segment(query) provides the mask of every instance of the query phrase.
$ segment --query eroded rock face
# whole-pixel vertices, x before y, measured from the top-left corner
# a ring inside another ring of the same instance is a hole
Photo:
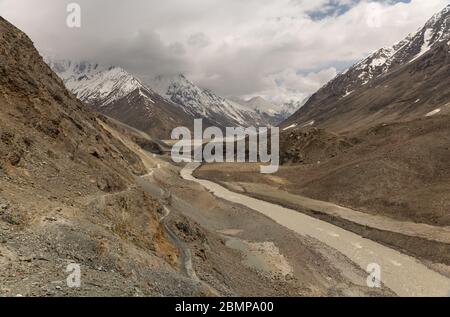
[[[62,82],[44,62],[27,36],[3,19],[0,19],[0,123],[0,163],[10,173],[14,173],[15,168],[26,169],[26,174],[51,192],[64,192],[70,187],[76,187],[87,184],[92,191],[96,186],[89,180],[97,175],[109,175],[107,185],[97,187],[108,191],[121,190],[132,180],[133,174],[144,174],[144,168],[137,156],[102,128],[97,122],[97,115],[68,92]],[[75,193],[80,190],[70,190]]]
[[[158,219],[158,212],[161,208],[160,203],[150,195],[134,186],[135,176],[147,173],[139,157],[103,127],[98,115],[68,92],[60,79],[45,63],[25,34],[0,17],[0,253],[7,256],[0,256],[0,294],[35,296],[96,295],[101,294],[108,295],[135,294],[136,279],[145,294],[159,294],[152,286],[156,280],[165,278],[162,272],[167,272],[167,279],[176,279],[180,276],[173,268],[176,257],[176,250],[167,240]],[[61,280],[61,274],[65,274],[66,258],[82,266],[85,289],[70,290],[63,284],[55,286],[52,281]],[[102,276],[101,281],[106,281],[101,288],[89,288],[87,281],[94,281]],[[160,270],[152,270],[147,263],[156,263]],[[15,275],[19,271],[21,278],[12,279],[6,278]],[[131,274],[140,277],[135,279],[129,279]]]

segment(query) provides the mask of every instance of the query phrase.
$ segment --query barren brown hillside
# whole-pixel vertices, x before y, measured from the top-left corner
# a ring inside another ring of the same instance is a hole
[[[98,294],[113,295],[143,293],[154,296],[162,292],[173,292],[168,285],[164,290],[157,290],[150,282],[159,279],[177,279],[182,278],[174,266],[177,260],[177,250],[168,241],[158,220],[162,206],[152,196],[139,190],[134,184],[134,177],[147,172],[141,160],[121,142],[100,126],[97,115],[66,91],[62,82],[43,61],[27,36],[0,17],[0,240],[0,282],[3,294],[51,295]],[[85,282],[91,281],[83,290],[71,289],[51,282],[65,279],[65,269],[68,263],[77,263],[82,265]],[[96,283],[102,284],[105,279],[108,285],[96,290]],[[135,283],[130,277],[143,276]],[[160,266],[158,271],[152,270],[151,265]],[[20,276],[28,278],[10,278]]]

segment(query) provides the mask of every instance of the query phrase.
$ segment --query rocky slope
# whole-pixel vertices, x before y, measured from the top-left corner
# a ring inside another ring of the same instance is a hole
[[[147,133],[155,138],[164,139],[170,139],[172,130],[177,127],[187,127],[191,129],[193,126],[194,118],[183,112],[182,110],[170,103],[159,95],[146,88],[138,88],[125,96],[101,107],[95,107],[99,112],[113,118],[142,131]]]
[[[281,134],[280,141],[280,160],[281,164],[316,164],[337,156],[350,149],[354,144],[358,142],[356,139],[344,137],[324,130],[310,127],[302,128],[293,128]]]
[[[450,6],[448,6],[434,16],[419,30],[391,47],[383,48],[379,50],[336,77],[312,96],[306,104],[282,125],[283,127],[300,126],[310,123],[322,128],[327,128],[337,131],[346,131],[356,128],[363,128],[377,123],[393,121],[403,121],[450,111],[450,53]]]
[[[133,177],[132,172],[139,174],[144,172],[143,166],[139,159],[117,140],[113,138],[98,125],[96,115],[70,94],[56,75],[43,63],[42,59],[32,46],[31,42],[25,35],[2,20],[1,71],[0,83],[2,104],[1,110],[2,130],[2,158],[6,159],[3,171],[7,171],[9,167],[37,167],[33,163],[58,157],[62,160],[72,160],[74,165],[79,164],[96,169],[99,173],[104,175],[104,181],[98,179],[98,183],[107,182],[109,189],[124,189]],[[54,166],[56,171],[63,173],[71,171],[68,167],[60,170]]]
[[[176,268],[178,250],[169,242],[159,221],[162,206],[153,196],[135,186],[135,177],[148,172],[139,157],[102,126],[97,115],[66,90],[62,81],[44,62],[27,36],[0,17],[0,241],[0,294],[8,296],[123,295],[149,295],[176,294],[177,290],[170,285],[183,284],[187,292],[196,290]],[[72,262],[81,266],[83,288],[69,288],[66,284],[66,266]],[[164,286],[158,287],[154,281],[163,282]]]
[[[67,60],[47,59],[49,65],[63,80],[67,88],[72,92],[82,101],[93,107],[97,111],[150,134],[158,138],[168,139],[173,128],[182,126],[193,127],[193,118],[177,106],[147,87],[138,79],[120,67],[106,67],[95,63],[83,62],[75,62]]]

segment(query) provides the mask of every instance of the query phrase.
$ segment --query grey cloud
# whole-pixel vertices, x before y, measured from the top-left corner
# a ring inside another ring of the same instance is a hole
[[[154,32],[141,30],[136,35],[125,38],[120,38],[110,42],[94,51],[91,58],[102,63],[107,63],[113,65],[118,65],[141,77],[143,80],[147,80],[159,74],[173,74],[190,71],[189,60],[184,59],[185,49],[183,43],[175,42],[167,45],[163,42],[158,34]]]
[[[171,43],[169,46],[170,51],[174,53],[176,55],[182,55],[186,54],[186,50],[184,44],[180,42],[173,42],[175,43]]]
[[[200,32],[198,33],[193,34],[188,38],[187,43],[190,45],[194,47],[201,48],[207,47],[211,42],[210,40],[204,33]]]

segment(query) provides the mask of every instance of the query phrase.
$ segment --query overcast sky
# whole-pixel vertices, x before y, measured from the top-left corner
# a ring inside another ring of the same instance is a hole
[[[275,101],[297,98],[311,94],[343,69],[377,49],[397,42],[426,22],[432,15],[442,9],[450,0],[381,0],[375,1],[353,0],[116,0],[0,0],[0,14],[27,33],[35,43],[40,51],[77,60],[90,60],[102,63],[121,66],[145,80],[157,75],[183,73],[200,86],[211,89],[224,96],[249,96],[260,95]],[[66,5],[74,1],[81,5],[82,28],[67,28],[66,23]]]

